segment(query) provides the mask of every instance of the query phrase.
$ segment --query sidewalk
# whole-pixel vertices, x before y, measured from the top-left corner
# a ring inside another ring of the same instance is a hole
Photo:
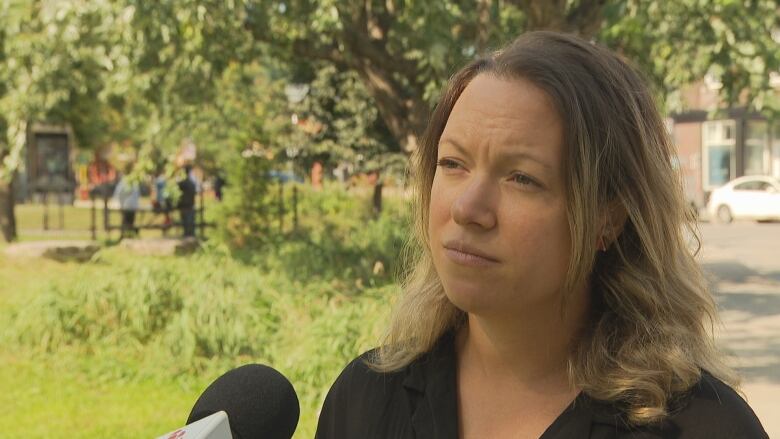
[[[761,421],[770,438],[780,438],[780,259],[778,247],[780,243],[780,224],[737,223],[729,225],[710,224],[702,225],[703,245],[699,260],[708,276],[710,285],[719,307],[722,325],[716,328],[716,340],[722,349],[728,354],[731,366],[736,367],[742,378],[742,389],[745,397]]]

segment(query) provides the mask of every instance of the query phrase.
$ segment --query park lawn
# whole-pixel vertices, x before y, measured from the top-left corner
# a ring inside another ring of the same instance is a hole
[[[56,355],[39,355],[6,348],[0,350],[0,408],[0,425],[1,437],[52,438],[121,438],[156,437],[183,425],[195,400],[209,381],[182,383],[161,380],[135,381],[124,381],[97,376],[91,370],[105,370],[111,367],[109,360],[71,353]],[[27,301],[50,283],[76,269],[79,264],[55,262],[43,259],[12,261],[0,255],[0,327],[6,327],[10,309]]]
[[[24,260],[9,260],[0,252],[0,322],[8,315],[7,311],[14,303],[21,303],[45,287],[48,283],[73,270],[77,265],[68,263],[60,263],[44,259]],[[9,244],[2,242],[0,246],[1,251]]]
[[[29,230],[43,230],[43,226],[44,206],[40,204],[16,204],[15,209],[17,227],[20,231]],[[88,208],[76,207],[71,205],[67,205],[62,207],[64,219],[63,230],[68,231],[89,231],[91,224],[91,210]],[[59,229],[59,208],[55,205],[50,205],[48,209],[49,217],[49,225],[50,229]],[[98,228],[102,225],[102,209],[99,208],[96,214],[96,219]]]
[[[0,389],[0,406],[5,407],[0,413],[0,429],[5,437],[46,438],[123,438],[156,437],[183,425],[194,401],[202,389],[183,386],[174,382],[151,381],[126,383],[108,381],[96,382],[82,371],[83,365],[73,365],[74,359],[57,360],[53,358],[28,358],[7,353],[0,354]]]
[[[43,204],[28,204],[16,204],[15,209],[19,242],[47,240],[91,240],[92,214],[90,207],[79,207],[68,205],[62,207],[63,219],[63,226],[60,230],[60,208],[54,204],[48,207],[49,221],[49,230],[44,230],[43,226],[44,208]],[[119,232],[115,230],[108,235],[103,231],[103,207],[99,204],[96,213],[97,240],[119,239]],[[138,224],[158,224],[162,222],[162,216],[147,210],[138,214],[136,220]],[[206,196],[204,216],[206,222],[214,224],[218,201]],[[163,236],[161,230],[140,230],[140,238],[151,238]],[[118,211],[111,210],[110,223],[115,226],[120,225],[121,219]],[[169,231],[168,236],[177,237],[182,231],[178,228],[174,228]],[[173,221],[178,221],[178,213],[174,210],[171,214]]]
[[[306,438],[314,435],[321,398],[344,365],[357,354],[373,346],[388,308],[381,289],[368,296],[350,296],[324,291],[300,284],[284,287],[285,294],[265,296],[274,300],[272,307],[286,318],[279,323],[278,331],[268,357],[229,357],[232,364],[218,363],[200,372],[194,371],[173,377],[165,373],[170,355],[155,356],[150,350],[128,351],[125,347],[108,345],[60,347],[55,353],[34,352],[32,347],[19,344],[3,335],[13,333],[0,330],[0,406],[7,408],[0,412],[0,437],[61,438],[119,438],[156,437],[182,425],[197,398],[208,384],[231,367],[252,362],[271,364],[287,376],[294,384],[301,402],[301,416],[295,438]],[[55,285],[62,287],[84,277],[101,276],[107,271],[116,275],[134,267],[136,262],[166,264],[168,271],[183,268],[180,258],[150,258],[133,256],[118,249],[109,249],[99,264],[89,265],[62,263],[41,259],[13,261],[0,254],[0,328],[14,327],[14,310],[23,307]],[[266,277],[255,277],[253,267],[230,263],[228,269],[245,282],[263,282]],[[218,259],[196,259],[196,263],[217,263]],[[214,288],[222,288],[225,284],[216,282]],[[120,264],[120,269],[111,269],[112,264]],[[215,274],[225,268],[211,268]]]
[[[60,240],[91,240],[92,214],[91,209],[87,207],[79,207],[68,205],[62,207],[63,219],[62,229],[60,226],[60,215],[58,206],[49,206],[49,229],[45,231],[43,226],[44,206],[40,204],[17,204],[15,210],[19,241]],[[95,225],[97,233],[97,239],[102,240],[113,238],[118,238],[118,231],[114,231],[108,236],[103,230],[103,211],[100,205],[95,213]],[[137,220],[140,224],[159,220],[151,212],[138,213]],[[110,214],[111,225],[118,226],[121,221],[118,211],[113,210]],[[148,230],[141,233],[142,237],[152,237],[161,236],[161,232],[157,230]]]
[[[17,242],[51,241],[69,241],[76,240],[80,241],[87,240],[91,240],[91,236],[90,232],[74,232],[65,234],[61,233],[41,233],[22,230],[18,232]],[[99,234],[97,239],[100,240],[103,236]]]

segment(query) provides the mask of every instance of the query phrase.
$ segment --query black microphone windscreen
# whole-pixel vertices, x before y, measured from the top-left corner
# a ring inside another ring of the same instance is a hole
[[[210,384],[196,402],[187,420],[187,424],[197,421],[216,412],[224,410],[227,414],[229,423],[235,439],[291,439],[298,422],[300,411],[298,398],[292,384],[280,373],[271,367],[251,363],[229,371]]]

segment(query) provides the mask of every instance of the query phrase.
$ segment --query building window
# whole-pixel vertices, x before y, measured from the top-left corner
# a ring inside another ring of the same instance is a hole
[[[769,173],[769,153],[768,144],[769,140],[768,125],[767,121],[748,121],[744,149],[744,175],[763,175]]]
[[[732,120],[705,121],[702,126],[703,134],[703,170],[702,174],[704,190],[712,190],[730,181],[735,175],[736,122]]]

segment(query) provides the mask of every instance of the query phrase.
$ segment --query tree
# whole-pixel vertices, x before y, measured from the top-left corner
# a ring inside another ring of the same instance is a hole
[[[42,120],[71,125],[79,148],[91,149],[112,141],[128,141],[134,146],[167,144],[179,145],[170,138],[199,104],[213,98],[215,82],[232,58],[243,53],[241,39],[246,33],[241,27],[243,9],[230,2],[218,4],[204,0],[180,0],[176,2],[160,2],[96,0],[35,0],[30,3],[5,0],[0,3],[0,79],[0,111],[5,121],[0,141],[0,226],[7,241],[16,238],[12,182],[20,164],[28,121]]]
[[[28,123],[39,120],[70,125],[74,131],[77,143],[86,149],[111,137],[112,124],[107,123],[109,115],[115,110],[100,96],[104,93],[106,72],[111,69],[110,49],[113,43],[114,5],[108,1],[75,0],[67,3],[37,0],[30,2],[5,1],[0,4],[3,33],[0,66],[0,73],[4,86],[0,93],[0,111],[7,121],[1,137],[0,156],[4,159],[0,169],[0,220],[4,239],[11,240],[16,237],[12,183],[21,161]]]
[[[297,0],[291,1],[247,0],[247,25],[257,40],[267,43],[278,56],[296,64],[306,60],[330,63],[340,70],[350,70],[357,74],[370,94],[386,126],[406,152],[414,151],[436,93],[453,69],[486,49],[503,44],[524,30],[547,29],[571,32],[605,43],[643,66],[664,94],[710,72],[718,73],[724,83],[723,94],[730,100],[747,88],[752,96],[766,96],[768,92],[768,73],[777,70],[778,48],[770,33],[780,27],[777,3],[771,0],[684,0],[673,2],[641,0],[453,0],[426,2],[395,0]]]
[[[478,15],[476,8],[460,7],[456,2],[350,1],[303,1],[290,2],[256,1],[247,3],[248,16],[247,24],[258,41],[267,43],[273,54],[292,62],[324,62],[334,65],[337,70],[355,72],[372,98],[387,128],[404,150],[410,151],[415,148],[418,135],[424,127],[433,96],[452,67],[473,54],[479,41],[484,45],[491,34],[483,27],[467,23],[480,23],[479,19],[497,15],[499,11],[482,6]],[[472,41],[463,46],[459,41]]]
[[[654,81],[663,98],[667,98],[667,110],[682,110],[683,103],[676,98],[680,89],[708,75],[722,84],[721,94],[727,106],[738,105],[771,113],[780,111],[780,104],[776,100],[777,93],[770,85],[770,74],[780,72],[780,4],[773,0],[713,0],[709,1],[683,0],[673,2],[635,1],[622,2],[611,11],[617,16],[606,19],[608,23],[599,33],[600,40],[640,65]]]
[[[608,45],[641,66],[652,77],[662,98],[673,98],[679,88],[707,74],[722,82],[723,98],[731,104],[778,112],[780,104],[769,84],[769,73],[780,70],[780,44],[771,37],[780,27],[780,11],[775,0],[504,0],[445,0],[430,2],[407,0],[175,0],[157,3],[141,0],[0,0],[0,228],[6,241],[15,237],[11,181],[20,164],[27,121],[43,120],[71,124],[80,148],[95,148],[109,142],[127,141],[135,148],[165,156],[186,137],[196,135],[208,158],[222,157],[224,140],[230,137],[230,154],[267,135],[267,147],[282,148],[295,144],[306,145],[303,157],[312,157],[325,149],[335,159],[374,161],[380,166],[399,151],[413,152],[439,90],[456,67],[493,48],[499,47],[524,30],[551,29],[573,32]],[[311,92],[306,101],[288,107],[277,86],[278,81],[310,84]],[[322,125],[322,130],[302,134],[288,123],[290,111]],[[233,92],[251,82],[258,105]],[[262,121],[242,120],[240,113],[266,115]],[[270,77],[259,89],[251,75]],[[231,90],[229,100],[222,97],[223,90]]]
[[[119,45],[124,66],[112,80],[112,90],[115,95],[121,96],[130,135],[138,144],[148,143],[167,150],[175,149],[199,118],[202,107],[215,101],[218,96],[217,84],[226,68],[233,63],[250,62],[255,55],[246,31],[242,27],[244,10],[238,2],[213,2],[205,0],[181,0],[166,2],[151,2],[140,0],[123,0],[123,13],[128,19],[126,28],[122,31]]]
[[[316,69],[316,76],[311,82],[307,95],[301,102],[291,104],[290,109],[297,121],[297,129],[290,133],[289,144],[294,145],[300,150],[296,160],[306,172],[316,160],[329,167],[345,163],[352,165],[354,172],[366,172],[386,170],[394,164],[401,164],[400,169],[396,169],[397,173],[401,172],[406,160],[393,136],[388,130],[371,98],[360,79],[353,71],[338,71],[333,65],[323,64]]]

